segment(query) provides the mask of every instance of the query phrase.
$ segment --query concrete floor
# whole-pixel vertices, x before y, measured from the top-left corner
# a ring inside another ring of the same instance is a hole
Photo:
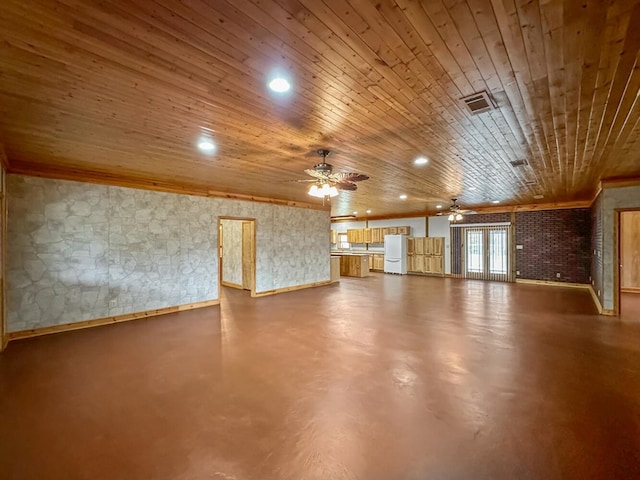
[[[0,479],[186,480],[191,479],[259,480],[542,479],[640,479],[640,325],[598,317],[588,292],[579,289],[377,274],[365,279],[342,279],[341,284],[251,300],[245,292],[225,289],[223,306],[11,343],[0,359]]]

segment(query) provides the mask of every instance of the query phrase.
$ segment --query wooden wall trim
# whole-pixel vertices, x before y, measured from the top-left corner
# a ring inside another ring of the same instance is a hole
[[[7,155],[6,157],[6,152],[3,144],[1,142],[0,145],[0,164],[5,171],[6,173],[9,169],[9,161]]]
[[[238,284],[221,280],[221,285],[227,287],[243,290],[243,286]]]
[[[627,178],[610,178],[601,180],[599,185],[600,189],[611,188],[618,188],[632,186],[640,186],[640,177],[631,177]]]
[[[595,291],[592,286],[593,285],[588,285],[588,289],[591,295],[595,305],[598,310],[599,314],[603,314],[603,308],[597,295]]]
[[[591,286],[588,284],[562,282],[548,281],[540,280],[520,279],[516,279],[516,283],[524,284],[537,285],[550,286],[561,287],[578,288],[587,289]]]
[[[144,318],[194,309],[219,305],[220,301],[219,299],[205,301],[187,304],[146,311],[101,318],[97,319],[58,325],[25,330],[8,333],[8,340],[15,340],[81,329],[129,321]]]
[[[275,205],[326,211],[330,211],[330,206],[265,197],[236,193],[222,192],[192,185],[184,185],[143,179],[121,178],[116,175],[98,172],[91,172],[74,169],[62,169],[46,166],[37,166],[25,163],[21,163],[8,169],[8,174],[17,174],[38,177],[82,182],[163,192],[235,200],[263,203],[267,203]]]
[[[363,222],[377,220],[399,219],[420,218],[425,218],[429,216],[428,212],[424,211],[404,213],[383,215],[371,216],[360,216],[349,218],[339,219],[331,219],[331,223],[352,222]]]
[[[591,200],[579,200],[581,201],[558,202],[539,204],[517,205],[513,205],[481,207],[474,207],[473,210],[480,214],[489,213],[500,213],[523,212],[532,211],[553,210],[564,209],[585,208],[589,208],[591,204]]]
[[[325,281],[300,285],[282,288],[254,293],[252,291],[252,297],[259,297],[271,295],[288,292],[309,288],[313,288],[317,287],[330,285],[336,283],[329,280]]]
[[[6,249],[8,210],[7,206],[6,185],[6,170],[4,162],[0,168],[0,259],[0,353],[6,348],[9,339],[7,334],[6,315],[6,257],[7,247]],[[0,151],[0,156],[4,154],[4,151]]]

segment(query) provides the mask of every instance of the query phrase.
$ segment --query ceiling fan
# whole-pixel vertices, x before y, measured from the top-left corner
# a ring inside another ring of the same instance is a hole
[[[437,215],[448,215],[448,220],[454,222],[463,220],[463,214],[474,214],[478,213],[472,210],[464,209],[460,208],[462,207],[457,203],[457,198],[452,198],[452,203],[449,208],[449,212],[445,211],[437,213]]]
[[[344,172],[339,172],[333,173],[333,165],[326,163],[326,157],[331,154],[330,150],[324,149],[319,149],[316,153],[322,157],[322,162],[317,164],[311,169],[305,169],[305,173],[315,178],[311,179],[297,180],[297,182],[314,182],[307,194],[321,198],[338,196],[338,190],[351,191],[357,190],[357,186],[355,182],[363,181],[369,179],[369,176],[360,173]]]

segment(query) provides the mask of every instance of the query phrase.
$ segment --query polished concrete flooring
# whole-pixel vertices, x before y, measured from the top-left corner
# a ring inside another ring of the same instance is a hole
[[[640,479],[640,325],[598,317],[588,293],[579,289],[377,274],[365,279],[343,278],[341,284],[255,299],[240,291],[224,290],[222,306],[11,343],[0,359],[0,479],[182,480],[195,479],[256,480],[545,479]]]

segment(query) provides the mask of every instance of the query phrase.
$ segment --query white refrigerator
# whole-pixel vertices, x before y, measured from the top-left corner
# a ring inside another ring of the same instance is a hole
[[[384,240],[384,272],[386,273],[407,274],[407,237],[404,235],[385,235]]]

